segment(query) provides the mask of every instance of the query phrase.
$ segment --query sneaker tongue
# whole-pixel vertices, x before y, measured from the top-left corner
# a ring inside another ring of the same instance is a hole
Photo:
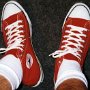
[[[4,20],[3,21],[5,27],[8,25],[12,24],[13,22],[16,22],[17,20],[20,20],[20,18],[23,18],[23,15],[22,15],[23,13],[22,12],[19,12],[19,13],[15,14],[14,15],[10,16]],[[22,20],[22,19],[21,20]]]
[[[73,18],[69,17],[66,22],[67,25],[70,25],[68,24],[81,27],[89,29],[89,27],[87,27],[87,23],[89,23],[89,20],[87,20],[79,18]]]
[[[22,53],[21,50],[17,49],[12,49],[8,51],[5,53],[5,56],[9,54],[11,54],[15,56],[17,58],[19,58],[20,57]]]
[[[69,53],[65,55],[64,55],[61,57],[56,59],[56,60],[61,62],[65,59],[70,60],[74,60],[80,63],[80,59],[79,59],[73,55]]]
[[[79,62],[81,60],[79,59],[73,55],[69,53],[70,54],[66,54],[64,57],[64,59],[70,60],[74,60]]]

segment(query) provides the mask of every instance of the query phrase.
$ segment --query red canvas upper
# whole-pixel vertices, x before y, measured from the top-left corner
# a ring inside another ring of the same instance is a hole
[[[60,53],[62,52],[59,52],[60,56],[62,53],[62,56],[56,58],[55,62],[55,66],[54,79],[56,82],[57,78],[58,71],[59,69],[61,64],[64,59],[73,60],[77,61],[81,66],[82,67],[84,63],[87,52],[90,44],[90,21],[88,20],[77,18],[69,18],[71,17],[67,18],[67,19],[63,27],[62,31],[62,35],[61,42],[59,48],[60,51],[64,51],[65,52]],[[72,27],[70,27],[70,25],[74,27],[77,27],[78,27],[82,29],[81,33],[82,32],[85,36],[81,36],[79,35],[79,37],[77,37],[77,33],[78,34],[80,34],[80,33],[77,29],[77,28],[76,29],[76,30],[72,31]],[[66,37],[64,36],[69,35],[71,34],[67,32],[70,31],[75,34],[73,35],[69,36],[77,39],[76,42],[75,40],[68,38],[70,37]],[[81,56],[76,55],[79,57],[77,57],[71,53],[71,52],[75,51],[76,50],[75,54],[76,53],[77,53]],[[81,39],[85,41],[86,42],[82,42],[78,41],[80,42],[78,44],[77,41],[78,40],[80,40]],[[66,53],[68,50],[68,46],[71,50],[72,51],[67,53]],[[67,43],[68,40],[71,44],[68,45],[68,41]],[[76,44],[73,45],[72,42],[75,43],[76,43]],[[61,47],[64,46],[67,45],[67,47],[65,47]],[[77,44],[77,46],[78,47],[74,46]],[[57,54],[54,55],[57,56]],[[78,46],[81,45],[83,46]],[[65,49],[65,48],[66,48],[66,52]],[[83,29],[81,28],[85,28]],[[65,41],[66,39],[66,43]],[[82,51],[79,51],[80,50]]]
[[[25,40],[23,41],[22,41],[19,43],[23,45],[21,46],[18,45],[18,47],[19,47],[23,50],[21,50],[18,48],[14,48],[6,51],[5,55],[10,54],[12,54],[16,57],[20,59],[22,65],[23,71],[23,82],[25,85],[29,85],[31,86],[36,85],[40,78],[41,73],[40,69],[40,65],[34,52],[32,45],[30,33],[30,29],[29,24],[26,18],[26,17],[23,12],[18,12],[20,13],[17,13],[13,15],[8,17],[7,19],[3,20],[2,21],[2,29],[4,40],[7,48],[9,46],[8,42],[13,39],[17,37],[17,35],[16,35],[12,37],[11,38],[11,39],[9,37],[9,40],[8,39],[8,36],[15,34],[17,32],[14,32],[10,34],[10,33],[7,35],[6,35],[9,30],[10,32],[10,28],[12,32],[13,31],[16,29],[20,31],[23,31],[18,33],[19,36],[22,35],[25,37],[18,37],[18,38],[18,39]],[[31,60],[27,62],[30,62],[29,68],[28,69],[26,65],[27,61],[28,56],[30,59]],[[22,22],[18,22],[17,25],[20,26],[21,24],[21,27],[13,26],[15,25],[14,23],[18,21],[20,21]],[[15,41],[15,40],[11,42],[12,46],[19,41]],[[9,27],[7,26],[11,25],[11,27]]]

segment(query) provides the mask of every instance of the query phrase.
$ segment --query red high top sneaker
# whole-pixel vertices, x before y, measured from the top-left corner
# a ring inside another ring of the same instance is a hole
[[[2,14],[2,31],[4,39],[6,46],[6,48],[1,48],[1,50],[4,50],[0,53],[5,53],[5,55],[3,56],[11,54],[17,58],[19,58],[21,62],[23,71],[23,84],[31,86],[36,86],[40,84],[41,81],[42,83],[43,77],[43,73],[40,63],[37,58],[34,52],[32,45],[32,40],[31,42],[32,34],[31,21],[30,21],[28,16],[27,14],[21,5],[15,1],[10,1],[6,3],[3,9]]]
[[[90,12],[89,8],[84,4],[82,3],[78,3],[73,6],[72,7],[68,13],[64,21],[64,23],[62,29],[62,36],[60,45],[59,50],[58,50],[51,54],[55,59],[56,57],[55,64],[54,80],[56,82],[60,68],[60,64],[61,65],[63,60],[67,59],[68,60],[73,60],[77,61],[80,65],[82,67],[84,63],[87,52],[89,47],[90,41]]]

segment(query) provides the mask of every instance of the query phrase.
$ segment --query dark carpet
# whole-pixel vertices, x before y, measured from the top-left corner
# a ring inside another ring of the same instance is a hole
[[[90,1],[88,0],[56,0],[17,0],[24,8],[27,12],[31,20],[32,24],[33,31],[33,35],[32,39],[35,52],[41,63],[43,68],[44,74],[45,75],[43,83],[41,83],[38,87],[34,88],[28,87],[21,84],[18,90],[54,90],[53,78],[54,70],[54,60],[53,58],[48,56],[48,55],[58,49],[60,41],[61,35],[61,29],[63,22],[64,19],[68,11],[74,3],[80,2],[84,2],[85,3],[90,7]],[[84,72],[87,78],[88,82],[90,82],[90,59],[90,49],[86,59],[84,67]],[[1,14],[1,13],[3,6],[8,0],[0,0],[0,16]],[[1,32],[0,35],[0,47],[3,47],[3,40]]]

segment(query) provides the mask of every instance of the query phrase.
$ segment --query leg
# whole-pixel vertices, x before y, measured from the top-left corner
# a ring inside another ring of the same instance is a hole
[[[83,82],[77,79],[69,79],[67,80],[62,83],[61,82],[61,86],[60,84],[56,90],[87,90],[87,88]]]
[[[86,88],[88,86],[86,78],[84,74],[83,74],[79,63],[73,60],[64,60],[61,65],[60,68],[60,72],[59,70],[58,75],[55,85],[55,89],[58,90],[60,89],[61,90],[62,87],[62,90],[63,90],[63,89],[68,87],[68,88],[72,90],[85,90],[85,86]],[[69,90],[67,89],[65,89],[67,90]],[[80,89],[81,88],[83,89]]]

